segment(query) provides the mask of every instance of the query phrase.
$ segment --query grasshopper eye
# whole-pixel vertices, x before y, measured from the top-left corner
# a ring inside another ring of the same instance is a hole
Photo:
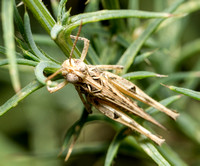
[[[72,73],[68,73],[64,76],[68,82],[72,83],[76,83],[80,81],[79,77],[76,75]]]

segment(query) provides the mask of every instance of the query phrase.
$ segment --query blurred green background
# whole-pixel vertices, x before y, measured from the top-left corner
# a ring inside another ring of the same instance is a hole
[[[41,166],[46,165],[50,166],[87,165],[101,166],[104,162],[107,149],[110,142],[115,134],[114,128],[102,121],[93,122],[88,125],[84,126],[83,130],[75,148],[80,148],[70,158],[68,162],[64,162],[64,156],[58,157],[57,156],[63,143],[65,134],[69,127],[79,119],[82,113],[83,105],[73,85],[68,84],[65,88],[51,95],[45,87],[35,92],[26,98],[15,107],[0,117],[0,166],[19,165]],[[141,52],[151,51],[155,51],[150,57],[140,64],[131,67],[130,71],[152,71],[160,74],[171,75],[178,73],[173,77],[180,77],[180,72],[188,74],[182,79],[174,79],[173,82],[168,81],[170,85],[182,86],[188,88],[198,91],[200,87],[199,75],[193,75],[188,72],[198,72],[200,68],[200,7],[196,6],[195,11],[193,7],[190,11],[188,5],[188,15],[173,21],[163,28],[160,28],[146,43]],[[157,117],[169,130],[168,132],[160,130],[156,128],[157,132],[165,138],[167,143],[180,157],[184,161],[189,165],[197,166],[200,165],[200,130],[200,111],[200,102],[188,97],[182,97],[179,101],[175,102],[171,107],[178,110],[183,116],[178,123],[174,122],[164,115],[160,115]],[[133,25],[133,29],[124,29],[119,33],[111,30],[110,22],[106,21],[102,22],[102,32],[98,31],[92,31],[92,23],[84,26],[80,35],[87,37],[95,49],[99,41],[102,45],[103,50],[95,50],[98,55],[102,53],[102,61],[115,63],[122,53],[124,49],[119,49],[122,51],[118,53],[114,47],[120,47],[119,37],[124,37],[129,44],[139,32],[144,30],[148,23],[146,19],[141,20],[137,19]],[[65,60],[65,57],[58,47],[50,38],[35,19],[29,11],[31,22],[31,26],[35,41],[44,51],[61,61]],[[127,154],[125,149],[130,148],[125,146],[121,149],[114,161],[114,165],[118,166],[123,165],[156,165],[153,160],[144,153],[136,148],[132,148],[132,154]],[[149,78],[135,82],[155,98],[160,100],[176,94],[168,89],[160,86],[159,89],[154,90],[160,78]],[[0,106],[15,94],[11,84],[9,73],[7,67],[0,67]],[[171,1],[159,0],[149,0],[151,1],[139,0],[139,9],[149,11],[162,11],[169,5]],[[20,76],[20,80],[23,87],[35,79],[33,67],[19,66]],[[67,1],[67,10],[72,6],[71,15],[81,13],[85,10],[85,1],[72,0]],[[128,4],[128,0],[120,0],[120,8],[127,8]],[[101,147],[94,152],[83,148],[96,145]],[[3,45],[2,26],[0,26],[0,45]],[[45,1],[46,7],[52,12],[50,1]],[[111,61],[104,58],[109,55],[116,56]],[[23,16],[24,9],[21,5],[19,8]],[[100,3],[99,7],[101,10],[104,6]],[[5,58],[5,55],[0,54],[1,59]],[[94,111],[94,115],[99,113]]]

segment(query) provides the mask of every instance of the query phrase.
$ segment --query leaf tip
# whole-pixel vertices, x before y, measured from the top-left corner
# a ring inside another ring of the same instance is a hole
[[[168,75],[166,75],[156,74],[156,77],[163,78],[164,77],[168,77]]]

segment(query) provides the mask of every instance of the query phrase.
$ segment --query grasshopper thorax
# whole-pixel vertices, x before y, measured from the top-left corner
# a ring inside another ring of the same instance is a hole
[[[62,69],[62,74],[68,82],[73,83],[77,83],[83,80],[85,77],[87,73],[87,65],[82,61],[78,59],[73,59],[69,60],[69,59],[65,61],[64,61],[62,65],[63,71]]]

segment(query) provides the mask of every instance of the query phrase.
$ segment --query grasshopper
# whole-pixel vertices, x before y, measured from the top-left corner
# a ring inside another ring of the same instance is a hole
[[[116,65],[88,65],[84,62],[89,46],[89,40],[85,38],[79,36],[81,28],[80,24],[79,30],[76,37],[71,35],[70,34],[70,38],[75,39],[69,58],[69,59],[64,61],[61,68],[51,75],[46,79],[47,84],[47,88],[50,93],[56,92],[62,88],[68,83],[72,83],[75,87],[87,111],[91,114],[91,105],[108,117],[146,136],[159,145],[161,145],[165,140],[159,136],[155,135],[135,121],[134,119],[129,116],[129,114],[133,114],[142,118],[162,128],[164,128],[161,124],[154,119],[141,108],[132,99],[132,98],[140,101],[157,109],[171,117],[171,118],[176,119],[179,114],[178,113],[167,108],[144,93],[141,89],[131,82],[119,76],[107,71],[110,70],[122,70],[124,66]],[[72,57],[73,51],[78,40],[84,41],[84,46],[81,55],[80,59],[73,59]],[[63,82],[59,83],[55,86],[52,86],[52,81],[50,80],[57,75],[61,72],[65,79]]]

